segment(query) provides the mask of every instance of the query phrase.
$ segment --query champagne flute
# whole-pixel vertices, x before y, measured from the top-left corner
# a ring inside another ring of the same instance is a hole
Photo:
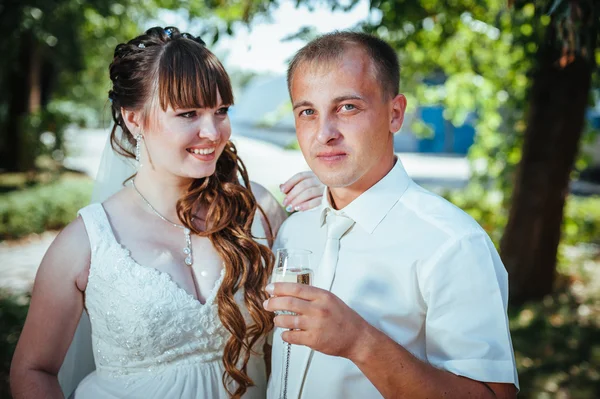
[[[313,278],[313,272],[310,266],[310,259],[312,252],[304,249],[277,249],[275,268],[273,272],[271,282],[287,282],[311,285]],[[286,349],[284,367],[283,379],[280,392],[279,399],[287,399],[287,391],[289,372],[289,366],[291,350],[291,343],[283,342]],[[274,312],[278,315],[286,314],[289,315],[294,315],[294,312],[282,310]]]

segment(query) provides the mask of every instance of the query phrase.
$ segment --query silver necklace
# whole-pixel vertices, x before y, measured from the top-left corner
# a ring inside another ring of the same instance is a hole
[[[141,193],[136,186],[133,180],[131,182],[134,189],[143,201],[159,218],[175,227],[183,230],[185,236],[186,246],[182,249],[185,256],[185,264],[191,267],[193,264],[193,257],[191,241],[191,230],[185,226],[171,222],[159,213]]]

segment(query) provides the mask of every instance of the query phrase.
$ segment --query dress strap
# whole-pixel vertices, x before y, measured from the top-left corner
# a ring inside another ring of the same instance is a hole
[[[114,235],[105,211],[101,203],[94,203],[85,207],[78,211],[78,215],[82,217],[88,236],[92,253],[92,259],[99,248],[109,243],[114,239]]]

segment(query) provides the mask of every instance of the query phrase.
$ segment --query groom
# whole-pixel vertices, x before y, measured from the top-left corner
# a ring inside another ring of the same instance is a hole
[[[420,187],[409,178],[393,151],[393,134],[402,126],[406,105],[406,98],[399,93],[399,67],[395,51],[385,42],[362,33],[338,32],[317,38],[298,52],[289,66],[288,81],[300,147],[309,166],[327,187],[322,206],[293,216],[283,224],[274,248],[304,248],[313,251],[314,286],[278,282],[266,288],[273,297],[263,304],[268,311],[287,310],[298,314],[277,316],[268,397],[279,399],[284,377],[285,348],[282,339],[292,344],[287,382],[287,398],[324,398],[515,398],[518,383],[507,317],[507,274],[490,239],[476,222],[452,204]]]

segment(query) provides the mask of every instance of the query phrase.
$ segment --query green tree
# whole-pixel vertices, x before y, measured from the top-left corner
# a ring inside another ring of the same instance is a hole
[[[0,34],[3,39],[0,43],[0,52],[3,56],[3,65],[0,76],[0,123],[2,130],[0,145],[0,168],[12,171],[33,169],[40,129],[29,129],[34,116],[45,115],[54,92],[61,87],[63,76],[68,73],[75,74],[85,69],[86,42],[82,31],[91,16],[97,15],[103,18],[110,18],[114,9],[113,4],[100,0],[91,1],[71,0],[28,0],[24,1],[10,0],[0,6]],[[127,19],[123,14],[118,22],[127,24]]]

